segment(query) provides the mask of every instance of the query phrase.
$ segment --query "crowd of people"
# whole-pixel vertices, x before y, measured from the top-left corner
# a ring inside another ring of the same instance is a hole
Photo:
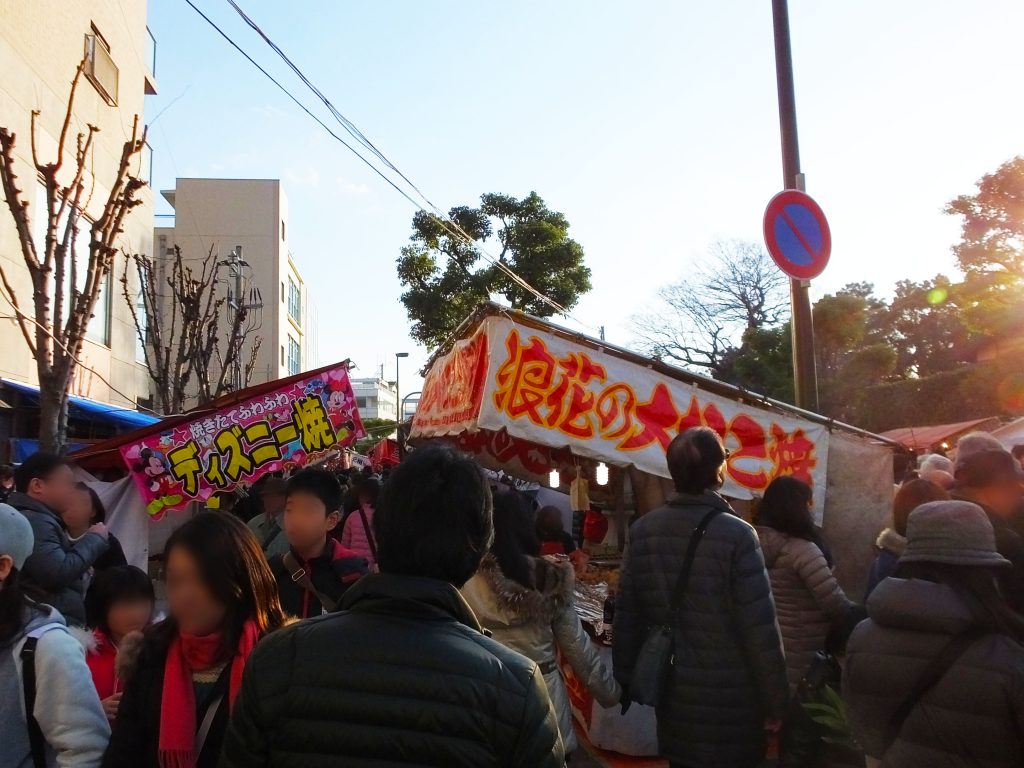
[[[536,509],[525,495],[489,480],[472,460],[441,444],[413,451],[386,479],[310,468],[258,484],[259,512],[246,522],[229,512],[202,512],[175,528],[162,551],[162,600],[148,574],[130,564],[106,526],[103,502],[60,457],[37,453],[14,470],[0,506],[0,738],[3,766],[151,766],[159,768],[340,765],[563,767],[578,746],[562,663],[604,708],[654,703],[659,750],[672,766],[755,768],[774,745],[781,768],[863,766],[872,758],[887,766],[1024,766],[1024,506],[1020,460],[982,432],[960,439],[954,461],[931,455],[895,491],[891,522],[879,533],[870,576],[851,598],[833,575],[834,551],[815,524],[813,490],[792,476],[773,479],[747,524],[720,494],[728,454],[715,431],[698,427],[676,436],[665,455],[676,493],[632,524],[615,602],[612,665],[603,662],[573,606],[577,541],[562,528],[557,509]]]

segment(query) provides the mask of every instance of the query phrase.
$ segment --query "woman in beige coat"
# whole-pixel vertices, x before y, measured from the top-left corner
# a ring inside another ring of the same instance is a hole
[[[574,575],[571,563],[566,560],[536,557],[539,550],[530,514],[520,496],[513,491],[496,495],[494,502],[495,541],[490,552],[484,559],[477,574],[463,587],[462,593],[484,628],[492,633],[493,639],[535,661],[540,667],[559,721],[559,729],[567,755],[577,747],[568,692],[556,659],[558,653],[569,663],[576,678],[587,687],[598,703],[607,708],[620,702],[621,690],[609,668],[603,664],[573,608]]]
[[[831,565],[820,543],[811,515],[812,491],[808,485],[791,477],[779,477],[769,485],[759,508],[757,529],[770,579],[786,657],[787,675],[791,690],[795,688],[808,668],[817,651],[822,650],[831,624],[852,606],[832,573]]]

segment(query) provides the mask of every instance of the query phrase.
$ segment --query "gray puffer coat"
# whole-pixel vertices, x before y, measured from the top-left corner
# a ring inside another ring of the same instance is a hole
[[[810,666],[816,652],[824,649],[826,637],[832,621],[839,618],[853,605],[844,594],[818,545],[804,539],[790,536],[768,527],[758,527],[757,531],[768,570],[786,657],[787,674],[791,691],[795,689]]]
[[[882,760],[883,768],[944,768],[948,767],[999,768],[1024,765],[1024,646],[1003,635],[987,635],[971,645],[909,714],[899,735]],[[869,757],[883,758],[885,731],[895,712],[907,698],[926,668],[953,636],[968,629],[973,621],[968,607],[950,586],[926,581],[889,578],[879,584],[868,601],[869,619],[858,625],[848,644],[843,689],[852,730]]]
[[[570,562],[553,562],[545,558],[530,558],[539,589],[530,589],[504,576],[494,556],[488,555],[481,564],[480,570],[462,589],[462,593],[482,626],[490,632],[494,640],[538,663],[543,674],[548,691],[558,717],[560,734],[567,753],[577,748],[571,705],[562,675],[556,663],[556,650],[568,661],[574,673],[602,706],[609,707],[620,702],[621,689],[610,671],[602,662],[573,607],[574,574]]]
[[[670,602],[691,535],[703,517],[713,508],[721,511],[711,521],[696,553],[687,593],[680,612],[674,619],[677,641],[673,674],[665,702],[657,708],[659,748],[663,756],[685,767],[729,766],[735,768],[757,765],[763,758],[765,746],[763,727],[765,718],[784,716],[788,695],[783,648],[767,573],[755,529],[737,517],[718,493],[706,492],[701,495],[674,494],[664,506],[646,514],[633,524],[616,603],[613,650],[616,676],[627,690],[633,668],[649,627],[669,621]]]

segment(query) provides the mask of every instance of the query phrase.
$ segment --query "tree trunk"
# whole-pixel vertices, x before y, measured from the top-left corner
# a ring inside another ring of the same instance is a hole
[[[62,455],[65,447],[67,416],[67,396],[48,388],[41,387],[39,401],[40,406],[39,425],[39,451]]]

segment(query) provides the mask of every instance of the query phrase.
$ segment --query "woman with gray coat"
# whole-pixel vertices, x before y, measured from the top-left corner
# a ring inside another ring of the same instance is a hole
[[[884,768],[954,767],[999,768],[1024,765],[1024,618],[1011,610],[999,592],[996,574],[1010,565],[997,551],[992,527],[981,507],[965,501],[940,501],[923,504],[910,514],[907,527],[907,543],[895,576],[882,581],[868,600],[868,619],[860,624],[849,641],[843,686],[852,731],[868,755],[880,760]]]
[[[613,646],[615,675],[628,693],[631,676],[649,627],[667,624],[675,627],[674,659],[663,703],[656,707],[659,749],[673,767],[706,768],[713,766],[752,768],[764,759],[767,732],[777,732],[787,705],[788,689],[782,643],[767,573],[755,529],[736,516],[717,491],[723,482],[727,454],[718,435],[708,428],[695,428],[678,435],[668,447],[668,466],[677,491],[662,508],[649,512],[633,523],[616,603]],[[672,594],[694,529],[714,511],[697,548],[687,591],[677,614],[670,612]]]
[[[836,580],[829,562],[819,543],[811,512],[813,498],[810,486],[792,477],[778,477],[768,486],[758,511],[758,533],[769,574],[785,651],[788,681],[792,693],[808,669],[817,652],[823,650],[830,626],[853,607]]]
[[[494,497],[495,540],[490,553],[485,556],[477,573],[462,587],[462,593],[482,626],[491,633],[493,639],[539,664],[559,723],[559,731],[567,755],[578,747],[573,725],[573,717],[567,689],[556,659],[558,652],[569,663],[575,677],[585,685],[600,705],[607,707],[620,703],[621,691],[610,670],[602,662],[573,607],[574,573],[570,561],[537,557],[540,548],[529,512],[516,492],[503,492]]]

